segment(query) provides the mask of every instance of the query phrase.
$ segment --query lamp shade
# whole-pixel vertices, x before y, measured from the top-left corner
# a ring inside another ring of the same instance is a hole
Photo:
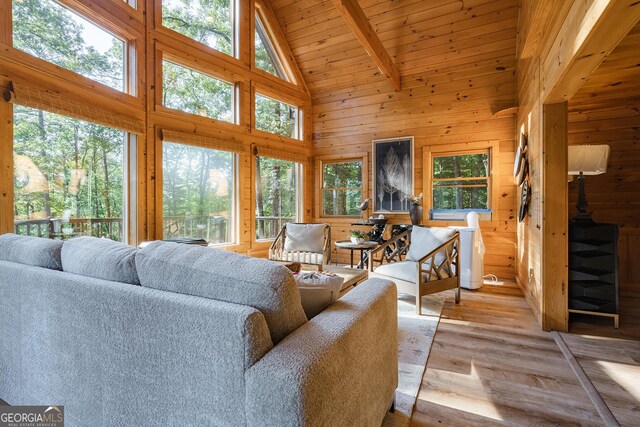
[[[581,172],[585,175],[597,175],[606,173],[608,159],[610,151],[609,145],[574,145],[568,147],[568,175],[580,175]]]

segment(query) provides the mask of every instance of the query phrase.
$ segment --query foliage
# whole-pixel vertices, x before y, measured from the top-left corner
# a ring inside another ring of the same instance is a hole
[[[278,58],[267,36],[264,31],[264,27],[256,15],[255,24],[255,33],[254,37],[255,55],[255,63],[257,68],[283,79],[287,79],[283,71]]]
[[[257,94],[255,95],[255,116],[256,120],[255,125],[257,129],[284,136],[296,138],[296,121],[297,109],[294,107],[271,98]]]
[[[233,122],[233,85],[165,60],[163,64],[163,106],[224,121]]]
[[[423,193],[419,193],[421,194],[409,196],[408,198],[409,202],[413,205],[419,205],[422,203],[423,197]]]
[[[357,239],[364,238],[368,235],[366,233],[360,230],[350,230],[349,233],[350,237],[359,238]]]
[[[233,25],[232,0],[162,0],[162,19],[163,25],[206,45],[229,55],[233,55]]]
[[[349,162],[328,163],[323,165],[323,215],[344,215],[357,216],[360,214],[359,207],[362,201],[362,161],[353,161]]]
[[[79,16],[52,0],[25,0],[12,2],[13,20],[13,43],[16,48],[119,90],[124,90],[124,42]],[[99,51],[98,44],[105,45],[105,40],[111,43],[110,48],[104,52]],[[84,34],[90,34],[94,39],[85,41]],[[97,44],[96,38],[104,39]]]
[[[473,153],[475,154],[454,155],[433,157],[433,209],[488,209],[488,197],[489,157],[488,153]]]
[[[273,238],[280,227],[286,223],[295,221],[297,216],[297,164],[289,161],[258,156],[256,160],[256,239]]]
[[[163,212],[165,219],[165,237],[205,237],[206,233],[216,232],[220,221],[216,219],[224,218],[229,225],[233,216],[234,170],[233,154],[229,152],[172,143],[164,141],[162,166],[163,172]],[[225,235],[218,238],[218,242],[230,242],[232,227],[225,227]],[[192,230],[187,230],[190,224],[184,223],[187,216],[196,230],[202,230],[202,235],[195,235]]]

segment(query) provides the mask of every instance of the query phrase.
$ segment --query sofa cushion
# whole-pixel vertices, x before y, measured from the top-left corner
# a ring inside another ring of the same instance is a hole
[[[294,276],[300,292],[302,305],[308,319],[310,319],[314,317],[336,301],[339,297],[344,282],[344,278],[334,274],[319,272],[305,272],[296,274]]]
[[[413,226],[411,233],[411,243],[408,252],[406,256],[406,260],[411,261],[417,261],[454,236],[457,230],[444,227],[431,227]],[[436,264],[439,265],[444,261],[445,257],[444,252],[439,252],[436,256]]]
[[[293,252],[297,251],[306,252],[322,253],[324,248],[324,231],[327,225],[323,224],[302,224],[288,223],[286,226],[286,235],[284,247],[286,252]]]
[[[20,236],[9,233],[0,235],[0,259],[6,261],[50,269],[55,270],[62,270],[61,253],[63,242],[59,240],[53,240],[28,236]]]
[[[111,240],[85,236],[71,239],[66,241],[62,249],[62,263],[63,271],[84,276],[100,279],[137,285],[140,284],[136,268],[135,259],[136,248]]]
[[[301,302],[300,295],[291,271],[284,266],[267,260],[254,258],[218,249],[156,241],[136,253],[136,262],[142,286],[173,292],[192,295],[254,307],[262,312],[266,320],[274,345],[307,321]]]

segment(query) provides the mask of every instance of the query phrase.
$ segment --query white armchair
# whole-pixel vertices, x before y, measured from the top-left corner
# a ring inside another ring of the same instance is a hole
[[[320,272],[325,265],[329,265],[331,257],[331,230],[329,225],[325,224],[288,223],[282,229],[274,241],[269,250],[268,257],[271,260],[285,262],[298,262],[305,265],[315,266]]]
[[[404,293],[416,296],[416,313],[421,314],[423,296],[455,288],[455,302],[460,303],[460,278],[458,274],[459,258],[459,234],[457,230],[448,228],[413,226],[411,230],[407,230],[369,252],[369,277],[377,277],[395,281],[399,293]]]

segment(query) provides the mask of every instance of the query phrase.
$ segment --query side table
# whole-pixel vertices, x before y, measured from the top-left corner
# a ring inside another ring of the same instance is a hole
[[[350,267],[354,269],[354,251],[359,250],[360,252],[360,260],[356,268],[360,269],[364,268],[364,264],[367,259],[365,252],[378,246],[377,242],[370,241],[366,241],[362,243],[353,243],[349,240],[344,240],[342,241],[336,241],[335,245],[337,249],[345,249],[350,250],[351,254],[351,258]]]

